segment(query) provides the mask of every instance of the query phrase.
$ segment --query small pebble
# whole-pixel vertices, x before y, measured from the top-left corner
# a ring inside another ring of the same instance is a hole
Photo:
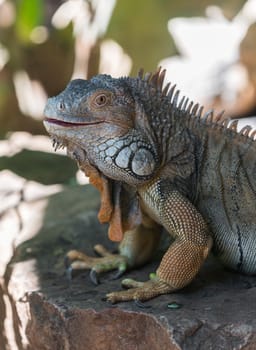
[[[150,281],[151,280],[152,280],[156,278],[156,273],[153,273],[153,272],[149,274]]]
[[[170,303],[166,306],[170,309],[174,309],[172,310],[179,309],[182,307],[182,304],[176,302],[172,302]]]

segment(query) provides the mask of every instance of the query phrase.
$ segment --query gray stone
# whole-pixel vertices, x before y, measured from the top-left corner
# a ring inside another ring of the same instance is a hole
[[[46,195],[42,197],[42,186],[32,183],[27,196],[21,196],[19,202],[13,199],[13,207],[7,206],[2,214],[8,223],[1,232],[1,251],[9,248],[9,253],[0,261],[2,274],[0,288],[0,349],[39,350],[84,349],[110,350],[179,349],[242,349],[256,349],[256,278],[242,275],[225,270],[214,258],[210,258],[191,285],[176,293],[161,296],[145,303],[149,308],[140,308],[132,302],[122,303],[113,306],[104,301],[105,294],[111,291],[120,290],[120,280],[111,280],[111,273],[101,276],[101,285],[95,286],[91,283],[88,272],[78,273],[70,283],[66,278],[63,261],[66,252],[72,249],[79,249],[94,256],[93,246],[98,243],[104,244],[108,249],[116,250],[116,245],[107,239],[107,226],[98,224],[97,215],[99,204],[99,194],[90,186],[66,186],[59,188],[52,188],[53,192],[49,195],[49,187],[45,188]],[[161,247],[152,262],[143,268],[127,273],[125,277],[130,277],[140,280],[147,280],[150,272],[155,271],[164,252]],[[20,186],[13,186],[9,194],[15,198],[15,193],[20,192]],[[171,308],[176,303],[179,308]],[[7,241],[2,238],[10,235]],[[24,186],[28,186],[28,182],[24,182]],[[34,187],[35,195],[31,192]]]

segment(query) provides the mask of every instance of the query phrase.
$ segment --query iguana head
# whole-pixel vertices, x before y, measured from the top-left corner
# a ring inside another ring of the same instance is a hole
[[[106,176],[115,180],[123,181],[132,184],[137,184],[149,179],[157,168],[158,158],[154,143],[150,141],[149,136],[145,129],[147,125],[139,122],[143,117],[142,107],[138,102],[130,83],[132,78],[123,78],[115,79],[107,75],[99,75],[89,80],[76,79],[70,82],[64,91],[57,96],[49,99],[46,106],[44,125],[49,133],[57,143],[67,147],[68,153],[82,163],[86,159]]]
[[[96,141],[96,136],[100,134],[103,128],[103,134],[108,134],[109,130],[108,126],[114,127],[120,135],[124,133],[133,126],[134,105],[132,97],[124,91],[124,86],[119,83],[118,79],[113,79],[109,76],[105,75],[100,75],[90,80],[77,79],[70,82],[67,86],[65,90],[55,97],[49,98],[44,112],[46,117],[44,124],[47,130],[55,135],[68,142],[72,140],[77,141],[77,130],[81,132],[85,138],[84,132],[88,133],[87,138],[89,141],[90,137]]]

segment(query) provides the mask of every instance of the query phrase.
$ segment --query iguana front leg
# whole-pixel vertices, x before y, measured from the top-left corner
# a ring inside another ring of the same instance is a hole
[[[176,237],[175,241],[171,245],[165,254],[156,273],[156,277],[149,281],[143,283],[132,280],[124,280],[123,285],[131,289],[124,291],[111,293],[107,295],[108,300],[112,302],[125,301],[134,299],[145,300],[152,298],[158,295],[164,294],[175,291],[182,288],[191,282],[201,267],[209,252],[212,244],[212,240],[207,228],[207,226],[200,214],[190,202],[177,191],[173,191],[166,195],[154,196],[154,202],[148,198],[146,203],[152,203],[149,209],[170,233]],[[151,189],[152,193],[156,192],[156,187]]]
[[[145,264],[152,256],[158,245],[160,237],[161,227],[148,217],[144,216],[142,218],[142,223],[135,228],[131,230],[126,231],[123,239],[119,246],[119,254],[112,254],[101,245],[96,245],[93,249],[102,257],[91,257],[79,251],[73,250],[68,252],[66,259],[68,270],[69,276],[73,270],[90,270],[90,276],[93,283],[98,284],[98,275],[101,273],[117,269],[118,271],[116,277],[118,277],[123,274],[126,270]]]

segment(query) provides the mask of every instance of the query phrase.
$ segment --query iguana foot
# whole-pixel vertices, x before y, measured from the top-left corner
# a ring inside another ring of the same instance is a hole
[[[122,282],[122,286],[129,289],[125,291],[113,292],[106,295],[107,301],[114,303],[118,302],[135,300],[136,301],[144,301],[155,297],[159,295],[170,293],[176,289],[162,280],[158,277],[154,277],[153,279],[145,282],[139,282],[132,279],[124,279]]]
[[[76,250],[72,250],[68,252],[66,256],[65,261],[67,268],[67,274],[69,279],[73,278],[72,277],[72,272],[75,270],[91,270],[90,275],[91,280],[94,284],[99,285],[98,274],[109,271],[117,269],[118,270],[114,277],[114,278],[118,278],[126,271],[127,267],[127,258],[119,254],[112,254],[105,248],[101,245],[95,245],[94,250],[102,257],[91,257],[81,252]]]

